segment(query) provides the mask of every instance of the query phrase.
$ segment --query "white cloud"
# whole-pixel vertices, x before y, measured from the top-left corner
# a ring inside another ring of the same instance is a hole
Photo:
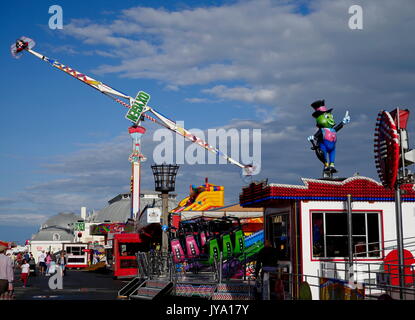
[[[86,44],[105,46],[107,54],[122,58],[114,63],[95,67],[97,73],[118,73],[123,77],[161,80],[169,88],[176,90],[183,86],[196,85],[211,85],[201,91],[210,99],[217,97],[224,99],[267,104],[275,109],[269,113],[274,118],[279,114],[284,117],[304,109],[312,101],[324,96],[330,104],[339,105],[349,104],[354,111],[362,111],[355,105],[364,101],[368,108],[389,103],[405,103],[414,99],[410,85],[415,79],[412,55],[415,45],[412,40],[412,31],[415,27],[411,14],[415,8],[414,1],[402,0],[399,5],[387,0],[367,0],[362,4],[364,12],[364,30],[353,31],[348,28],[348,8],[355,3],[351,0],[334,1],[320,0],[309,3],[310,14],[300,14],[295,0],[278,2],[265,0],[261,1],[241,1],[227,5],[171,11],[160,9],[139,7],[123,10],[115,20],[99,24],[93,21],[74,20],[69,23],[65,32],[80,39]],[[235,80],[242,85],[228,85]]]
[[[192,103],[213,103],[217,102],[217,101],[206,99],[208,98],[187,98],[183,99],[187,102]]]
[[[223,85],[219,85],[212,88],[202,90],[202,92],[215,95],[216,96],[230,100],[237,100],[246,102],[250,103],[254,102],[256,103],[269,104],[276,100],[277,96],[277,90],[273,89],[258,88],[258,89],[242,87],[237,87],[229,88]]]
[[[0,226],[30,226],[39,225],[45,221],[48,217],[47,215],[41,214],[20,213],[4,214],[0,213]]]
[[[353,121],[339,133],[337,165],[341,176],[349,176],[356,172],[376,178],[372,151],[374,122],[379,109],[412,105],[414,100],[415,66],[413,55],[415,44],[413,40],[415,1],[403,0],[398,3],[387,0],[367,0],[362,3],[364,14],[364,29],[357,31],[348,30],[348,7],[355,3],[351,0],[320,0],[309,2],[310,14],[301,14],[293,1],[242,1],[227,5],[171,11],[160,9],[137,7],[124,10],[112,21],[101,23],[91,20],[71,20],[62,32],[78,39],[96,54],[115,59],[111,63],[96,66],[95,72],[117,74],[122,77],[159,80],[165,89],[179,92],[184,86],[193,86],[201,91],[197,98],[184,98],[188,104],[217,101],[240,101],[252,107],[258,119],[223,119],[223,128],[262,128],[262,173],[254,179],[269,178],[271,182],[300,183],[299,177],[318,177],[321,173],[321,164],[316,158],[306,138],[316,131],[310,103],[315,100],[325,98],[328,106],[334,108],[335,119],[339,122],[348,109]],[[25,199],[48,213],[84,206],[101,209],[107,200],[118,192],[128,190],[130,170],[127,160],[130,150],[130,139],[123,133],[119,137],[93,145],[82,145],[79,151],[53,160],[43,166],[45,173],[61,176],[30,186],[25,193]],[[209,177],[211,182],[225,185],[227,198],[236,200],[244,182],[240,179],[240,170],[232,165],[210,166],[182,165],[176,191],[184,197],[190,184],[203,184],[203,177]],[[143,188],[153,189],[153,181],[149,161],[143,165]],[[155,144],[147,134],[143,143],[145,155],[150,156]],[[414,127],[412,118],[410,128]]]
[[[0,198],[0,206],[3,206],[12,204],[16,202],[16,200],[15,199],[5,198]]]

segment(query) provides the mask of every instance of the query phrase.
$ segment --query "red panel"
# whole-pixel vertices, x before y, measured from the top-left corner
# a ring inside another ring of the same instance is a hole
[[[399,122],[400,128],[406,129],[410,113],[408,109],[400,109],[399,112]],[[394,120],[396,125],[398,125],[397,113],[397,109],[391,111],[390,114]]]
[[[375,157],[375,162],[379,177],[383,185],[388,188],[395,188],[398,174],[400,152],[399,141],[399,136],[397,130],[396,124],[390,113],[386,111],[381,111],[378,115],[375,131],[374,147]]]
[[[84,268],[88,267],[88,264],[81,264],[83,265],[79,264],[80,265],[76,264],[72,265],[74,264],[67,264],[66,267],[69,268]]]
[[[172,226],[176,228],[177,229],[179,228],[180,220],[181,220],[181,216],[179,215],[172,215]]]
[[[137,257],[121,256],[119,250],[119,243],[138,243],[142,242],[139,234],[135,233],[123,233],[119,234],[115,234],[114,237],[114,246],[113,244],[115,261],[114,268],[114,277],[132,277],[137,276],[138,268],[121,268],[121,260],[135,260]]]
[[[399,286],[399,270],[398,263],[399,265],[398,255],[398,251],[395,249],[390,252],[385,258],[384,262],[384,266],[385,272],[390,274],[390,280],[391,278],[390,284],[394,286]],[[404,279],[405,285],[413,284],[415,275],[413,273],[411,266],[415,261],[415,260],[411,252],[405,249],[404,250]]]

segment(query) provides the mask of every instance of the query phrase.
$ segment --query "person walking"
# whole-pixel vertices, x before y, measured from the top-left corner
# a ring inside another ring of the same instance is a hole
[[[42,250],[40,254],[38,256],[38,260],[40,272],[41,275],[43,275],[45,274],[46,266],[45,259],[46,261],[46,255],[44,250]]]
[[[262,300],[270,300],[270,273],[277,271],[278,263],[278,257],[279,253],[278,249],[274,248],[270,240],[266,240],[264,244],[264,248],[261,249],[258,254],[255,271],[255,278],[259,281],[258,276],[260,269],[261,271],[260,277],[262,284]],[[280,292],[280,285],[282,283],[279,278],[276,283],[276,287],[278,284],[278,290],[277,297],[280,298],[280,296],[284,294]]]
[[[264,248],[263,248],[259,251],[256,263],[255,273],[255,277],[257,278],[260,270],[261,270],[261,279],[263,276],[264,272],[274,272],[276,269],[278,265],[278,256],[279,252],[278,249],[274,248],[270,240],[266,240],[264,244]]]
[[[30,268],[30,272],[34,274],[31,275],[36,276],[36,263],[34,257],[32,253],[30,253],[30,256],[28,261]]]
[[[18,267],[20,267],[22,263],[23,257],[21,252],[19,252],[16,257],[16,262]]]
[[[30,257],[28,252],[26,251],[23,257],[27,262],[29,261]]]
[[[26,288],[29,275],[30,271],[30,266],[26,259],[24,259],[20,268],[21,268],[21,280],[23,283],[23,288]]]
[[[67,258],[66,257],[64,252],[62,251],[60,255],[57,260],[57,263],[60,267],[62,271],[62,276],[65,275],[66,271]]]
[[[7,248],[6,244],[0,242],[0,300],[4,300],[9,299],[13,291],[14,272],[13,267],[13,262],[10,257],[5,255]]]
[[[48,276],[51,274],[49,273],[50,269],[51,263],[53,260],[51,252],[48,252],[45,260],[46,264],[46,276]]]

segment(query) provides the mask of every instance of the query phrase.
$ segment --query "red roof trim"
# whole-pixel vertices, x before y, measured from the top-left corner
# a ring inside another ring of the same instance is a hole
[[[310,200],[333,201],[344,201],[349,193],[355,201],[394,201],[394,190],[384,188],[380,183],[370,178],[358,176],[346,179],[343,181],[334,181],[311,179],[302,179],[304,185],[273,184],[266,185],[262,183],[257,184],[253,183],[248,187],[243,189],[240,198],[241,206],[247,206],[251,205],[260,206],[261,202],[283,199],[288,200]],[[415,192],[412,184],[405,184],[400,188],[405,191],[402,197],[402,201],[415,201]]]

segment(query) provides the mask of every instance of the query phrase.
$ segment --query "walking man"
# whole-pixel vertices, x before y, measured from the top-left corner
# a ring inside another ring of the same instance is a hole
[[[13,262],[10,257],[6,256],[5,252],[7,249],[6,243],[0,242],[0,300],[5,300],[9,298],[8,292],[12,293],[13,289],[14,273],[13,266]]]
[[[38,261],[40,270],[40,274],[43,275],[45,273],[46,265],[45,261],[46,259],[46,255],[44,249],[38,256]]]

